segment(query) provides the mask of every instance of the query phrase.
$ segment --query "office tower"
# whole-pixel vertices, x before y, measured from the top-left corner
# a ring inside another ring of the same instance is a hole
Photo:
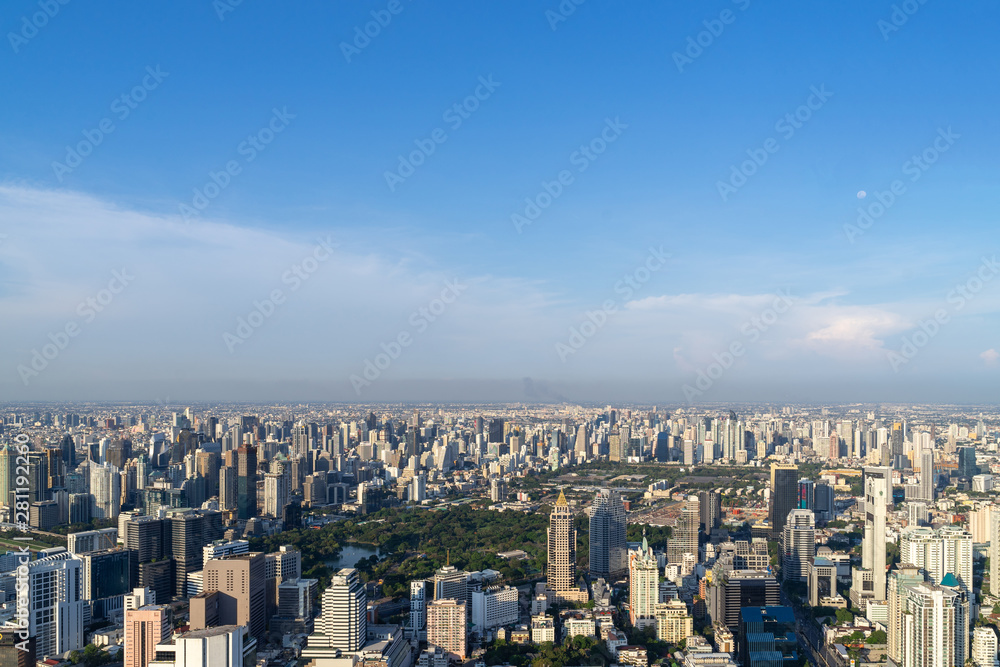
[[[156,659],[156,645],[165,642],[171,637],[171,608],[167,605],[156,605],[125,611],[124,638],[124,667],[148,667],[149,663]]]
[[[590,459],[590,453],[588,433],[586,424],[582,424],[577,428],[576,439],[574,445],[574,451],[577,459],[581,458],[585,460]]]
[[[803,509],[814,510],[815,506],[815,483],[811,480],[807,479],[803,479],[798,481],[798,496],[797,509]]]
[[[659,570],[657,560],[648,544],[644,533],[641,549],[629,552],[629,589],[630,619],[633,626],[642,627],[653,625],[655,622],[654,609],[659,600],[658,590],[659,582]]]
[[[42,452],[29,452],[27,456],[27,488],[28,502],[40,502],[50,499],[48,481],[48,464],[46,455]]]
[[[281,517],[283,508],[289,503],[289,491],[288,476],[284,473],[266,473],[264,476],[264,514],[273,517]]]
[[[95,519],[107,519],[117,517],[121,508],[121,484],[120,469],[109,464],[102,464],[90,463],[90,490],[93,500],[91,514]]]
[[[426,617],[427,605],[431,597],[430,583],[425,580],[414,580],[410,582],[410,613],[409,617],[410,623],[411,638],[418,640],[425,638],[426,634]]]
[[[467,612],[465,603],[449,599],[447,600],[437,600],[428,605],[427,620],[427,643],[430,648],[438,648],[448,654],[452,660],[464,661],[467,655]]]
[[[817,483],[814,488],[814,505],[813,509],[816,515],[817,521],[828,521],[833,519],[835,511],[835,496],[833,488],[829,485],[825,483]]]
[[[152,562],[140,563],[139,568],[139,587],[148,588],[154,592],[155,599],[161,602],[169,601],[174,597],[175,564],[174,560],[168,558]]]
[[[84,626],[85,603],[79,596],[82,560],[78,557],[58,548],[41,551],[38,559],[28,564],[29,634],[36,638],[36,650],[40,656],[61,654],[69,651],[82,649],[85,643]]]
[[[975,667],[1000,667],[1000,659],[998,659],[998,640],[994,627],[984,626],[982,627],[977,627],[973,630],[972,647],[971,656]]]
[[[960,447],[958,450],[958,477],[971,480],[975,475],[979,474],[979,469],[976,460],[976,450],[972,447]]]
[[[360,580],[357,569],[343,568],[333,575],[330,586],[324,591],[322,598],[322,613],[316,623],[316,632],[308,637],[308,647],[313,648],[338,649],[342,651],[359,651],[365,644],[367,637],[367,599],[364,585]]]
[[[488,430],[488,443],[504,443],[504,420],[500,418],[492,418],[489,423]]]
[[[118,528],[107,528],[103,529],[71,533],[67,535],[68,551],[74,554],[81,554],[89,552],[105,550],[114,548],[117,544],[118,532]]]
[[[693,440],[689,438],[686,438],[683,443],[683,464],[686,466],[691,466],[695,464],[695,445]]]
[[[169,525],[165,525],[164,530],[170,530],[170,554],[175,562],[175,595],[187,596],[187,573],[203,569],[203,546],[222,538],[224,530],[221,513],[207,510],[173,511],[169,516]],[[255,629],[251,627],[251,635],[258,636]]]
[[[258,639],[262,638],[266,629],[266,586],[264,553],[253,553],[233,555],[211,560],[204,566],[202,596],[218,595],[218,620],[211,625],[247,625],[250,635]],[[193,629],[201,629],[209,625],[207,616],[196,619],[195,604],[192,598],[191,624]]]
[[[698,493],[700,512],[700,527],[706,536],[711,534],[712,530],[720,526],[722,514],[721,507],[721,493],[717,491],[705,490]]]
[[[255,664],[257,641],[250,636],[245,626],[228,625],[190,631],[179,635],[170,643],[162,643],[157,646],[157,667],[243,667]]]
[[[82,563],[81,598],[92,602],[93,618],[105,618],[111,616],[122,602],[122,597],[132,589],[132,552],[122,546],[111,549],[89,552],[80,556]]]
[[[219,472],[219,505],[221,510],[226,511],[236,510],[238,508],[237,479],[237,471],[235,467],[227,466],[221,466]]]
[[[934,502],[935,494],[934,453],[933,449],[925,449],[920,452],[919,462],[921,469],[920,473],[919,492],[919,499]]]
[[[626,536],[626,513],[623,501],[619,493],[612,489],[602,489],[597,492],[591,508],[589,535],[589,560],[591,576],[605,578],[609,583],[624,575],[627,569]]]
[[[944,587],[928,583],[919,583],[903,586],[904,606],[901,622],[901,667],[955,667],[965,664],[957,661],[956,646],[956,633],[959,625],[957,605],[958,597],[956,593]]]
[[[815,520],[814,513],[807,509],[795,509],[789,513],[781,542],[783,567],[782,571],[783,579],[787,581],[797,581],[805,583],[808,579],[809,565],[816,552],[815,537]]]
[[[827,606],[822,602],[827,598],[841,598],[837,592],[837,565],[832,561],[825,558],[815,557],[808,565],[808,595],[809,605],[814,607]]]
[[[163,558],[166,552],[169,552],[168,542],[170,537],[169,533],[165,535],[164,530],[169,530],[169,526],[165,526],[165,520],[143,515],[129,517],[124,523],[124,542],[126,547],[137,553],[137,562],[144,563]]]
[[[209,498],[219,496],[219,484],[220,478],[219,471],[221,466],[221,462],[219,454],[213,451],[198,450],[195,454],[196,473],[205,480],[205,495]]]
[[[863,600],[869,598],[879,601],[886,600],[886,516],[892,496],[892,469],[885,467],[870,467],[864,469],[863,481],[865,494],[865,512],[866,518],[862,544],[862,567],[853,569],[852,576],[851,600],[854,605],[860,608],[864,607]]]
[[[237,476],[237,507],[239,519],[248,519],[257,515],[257,447],[244,445],[238,448],[235,453]]]
[[[906,594],[905,587],[923,583],[924,579],[923,575],[917,567],[904,562],[896,567],[888,576],[888,594],[887,655],[894,665],[901,665],[903,656],[902,633],[903,623],[902,619],[905,608]]]
[[[59,450],[63,465],[64,470],[69,471],[75,469],[77,464],[76,451],[75,443],[72,435],[66,433],[60,441]]]
[[[901,469],[905,466],[903,462],[904,456],[904,441],[903,424],[899,422],[894,423],[890,437],[890,453],[892,460],[891,466],[895,469]]]
[[[436,571],[434,577],[434,599],[451,599],[459,601],[468,601],[468,573],[462,570],[458,570],[454,566],[446,565]]]
[[[576,532],[573,526],[574,516],[562,491],[561,492],[550,515],[550,523],[547,535],[548,565],[547,582],[548,588],[556,592],[569,591],[574,588],[576,577]]]
[[[667,545],[667,559],[670,564],[684,563],[684,554],[693,554],[696,563],[699,556],[699,527],[701,519],[700,503],[698,496],[690,495],[684,501],[677,524]]]
[[[798,467],[794,465],[773,463],[771,467],[769,518],[772,539],[780,539],[788,513],[796,507],[798,492]]]
[[[410,486],[410,500],[414,502],[423,502],[426,498],[426,485],[427,477],[425,473],[421,472],[413,476]]]
[[[767,607],[747,607],[742,609],[738,642],[740,662],[742,667],[770,667],[793,666],[799,663],[798,642],[795,632],[796,623],[793,611],[790,607],[771,606]]]
[[[731,632],[735,633],[739,631],[740,619],[740,611],[744,607],[776,606],[780,604],[780,586],[775,577],[765,572],[745,570],[733,570],[727,574],[721,592],[722,600],[720,616],[724,624]]]

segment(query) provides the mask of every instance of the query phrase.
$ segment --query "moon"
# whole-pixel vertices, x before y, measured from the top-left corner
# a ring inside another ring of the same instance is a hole
[[[860,199],[864,199],[867,195],[866,191],[862,190],[857,193],[857,198]]]

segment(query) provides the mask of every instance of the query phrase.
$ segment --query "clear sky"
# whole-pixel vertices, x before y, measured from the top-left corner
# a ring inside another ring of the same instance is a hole
[[[147,3],[9,0],[0,14],[0,400],[533,400],[686,402],[737,400],[1000,402],[1000,246],[997,213],[1000,202],[999,5],[984,0],[627,2],[271,2],[208,0]]]

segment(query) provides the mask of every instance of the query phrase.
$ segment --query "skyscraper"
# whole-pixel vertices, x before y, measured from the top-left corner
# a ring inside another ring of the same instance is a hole
[[[549,589],[558,592],[571,590],[575,587],[576,573],[576,532],[573,526],[574,517],[562,490],[550,515],[550,523],[547,536],[548,562],[547,585]]]
[[[700,512],[700,528],[708,536],[714,528],[718,528],[721,523],[721,495],[720,491],[704,490],[698,493]]]
[[[870,467],[864,469],[863,481],[865,493],[865,526],[862,544],[862,567],[853,569],[852,576],[851,600],[855,606],[862,607],[864,599],[869,598],[880,601],[886,599],[886,519],[888,508],[892,498],[892,469],[887,467]]]
[[[210,560],[204,567],[203,580],[203,595],[214,591],[218,593],[218,618],[215,624],[206,623],[206,625],[246,625],[249,629],[250,635],[258,639],[263,637],[266,627],[266,593],[265,560],[263,552],[232,555]],[[195,626],[194,619],[195,615],[192,611],[192,629],[202,629]]]
[[[249,445],[242,445],[235,452],[237,475],[237,507],[239,519],[248,519],[255,516],[257,512],[257,447]]]
[[[935,495],[934,452],[932,449],[923,449],[920,453],[919,460],[921,469],[919,487],[920,489],[919,498],[931,502],[934,500]]]
[[[783,464],[773,463],[771,468],[769,516],[771,535],[772,539],[780,539],[789,512],[796,507],[798,499],[798,466],[791,464]]]
[[[888,575],[888,591],[887,656],[896,665],[900,665],[902,661],[902,633],[903,623],[902,619],[906,601],[906,586],[924,583],[924,578],[919,569],[913,565],[904,563],[899,565]]]
[[[90,463],[90,491],[93,497],[92,516],[98,519],[106,519],[118,517],[121,507],[121,482],[120,471],[115,465]]]
[[[609,582],[624,575],[627,569],[626,536],[626,513],[621,496],[617,491],[610,489],[602,489],[597,492],[591,510],[589,535],[590,545],[590,571],[593,576],[603,577]]]
[[[682,506],[680,516],[667,546],[667,558],[669,563],[674,564],[683,563],[685,554],[693,554],[697,562],[699,554],[699,527],[701,519],[700,504],[698,496],[691,495],[686,498]]]
[[[367,598],[364,584],[360,581],[358,570],[351,568],[343,568],[333,575],[330,586],[324,591],[322,598],[322,614],[316,622],[316,632],[308,637],[308,648],[329,649],[338,649],[342,651],[358,651],[364,646],[367,636]]]
[[[956,661],[956,630],[958,623],[958,596],[949,589],[929,583],[920,583],[904,586],[904,610],[901,623],[901,667],[955,667],[965,663]]]
[[[790,512],[785,526],[781,542],[782,554],[782,572],[784,581],[798,581],[803,583],[807,581],[810,561],[815,555],[816,550],[815,539],[815,517],[811,509],[795,509]]]
[[[659,570],[657,560],[648,544],[644,533],[641,548],[637,551],[629,551],[629,601],[630,619],[633,626],[640,627],[653,626],[655,622],[655,608],[659,600],[658,596],[659,584]]]
[[[82,649],[85,643],[84,628],[84,601],[79,597],[82,560],[64,550],[52,549],[41,552],[38,559],[28,564],[29,634],[36,638],[36,649],[39,656],[61,654],[68,651]]]

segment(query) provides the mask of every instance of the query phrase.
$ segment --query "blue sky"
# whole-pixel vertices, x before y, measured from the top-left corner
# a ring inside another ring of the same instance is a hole
[[[411,400],[854,400],[997,401],[1000,281],[986,281],[959,305],[953,295],[997,250],[998,162],[998,9],[994,3],[790,2],[562,3],[575,11],[556,22],[559,2],[428,3],[415,0],[321,3],[213,2],[62,4],[6,2],[2,9],[0,148],[0,398]],[[77,310],[124,266],[137,276],[90,321]],[[572,179],[532,223],[517,230],[511,221],[563,171]],[[385,174],[436,132],[445,138],[404,181],[388,187]],[[287,299],[238,344],[226,337],[275,288]],[[456,279],[468,286],[423,329],[410,318]],[[329,237],[336,246],[296,290],[284,276]],[[196,217],[181,212],[229,162],[237,172]],[[901,195],[859,235],[846,229],[896,181]],[[746,325],[766,312],[781,289],[796,305],[748,340]],[[699,393],[685,392],[736,341],[746,349]],[[623,276],[641,274],[652,248],[671,257],[631,293],[614,289]],[[946,322],[902,363],[893,357],[943,308]],[[768,159],[723,199],[719,185],[753,153]],[[30,364],[53,334],[76,321],[82,330],[62,349]],[[402,333],[413,341],[366,379],[363,368]],[[608,299],[615,310],[577,347],[572,334]],[[58,166],[87,134],[101,142],[70,171]],[[343,53],[376,12],[387,23],[361,48]],[[242,142],[270,126],[281,129],[259,151]],[[590,159],[577,152],[602,134],[614,139]],[[479,91],[460,125],[448,111]],[[923,170],[908,160],[926,150],[938,159]],[[809,118],[790,130],[779,121],[797,112]]]

